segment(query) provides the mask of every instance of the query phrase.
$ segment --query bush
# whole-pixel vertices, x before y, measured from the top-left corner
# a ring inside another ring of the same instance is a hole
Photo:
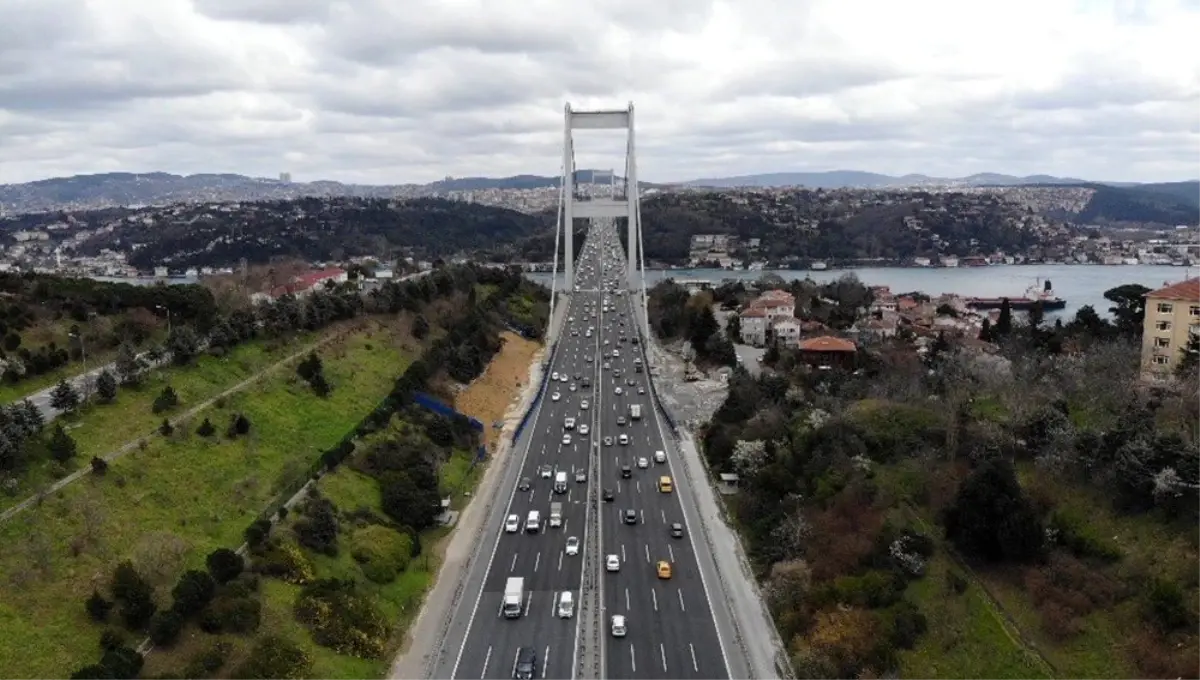
[[[256,547],[261,546],[269,535],[272,527],[271,522],[266,519],[259,518],[250,524],[244,532],[244,540],[252,547]]]
[[[404,570],[410,562],[413,543],[409,535],[397,532],[387,527],[374,524],[356,530],[351,537],[351,553],[367,578],[376,583],[384,584],[392,582],[400,572]]]
[[[215,427],[206,416],[197,430],[197,434],[203,437],[211,437],[216,431]]]
[[[261,623],[262,602],[252,597],[220,595],[213,600],[201,615],[199,623],[201,629],[210,634],[229,633],[245,634],[255,632]]]
[[[144,663],[143,656],[130,647],[118,647],[105,652],[99,664],[108,674],[100,677],[111,678],[117,680],[131,680],[138,677]]]
[[[294,608],[297,619],[308,626],[313,636],[314,641],[339,653],[365,658],[377,658],[384,652],[389,635],[388,622],[369,597],[359,592],[354,581],[330,579],[323,579],[306,587],[296,599]]]
[[[294,524],[293,530],[300,544],[316,552],[336,557],[338,550],[337,540],[339,528],[333,504],[325,498],[314,498],[305,502],[303,508],[303,517]]]
[[[298,585],[304,585],[312,581],[314,577],[314,568],[308,559],[297,546],[290,542],[270,547],[257,557],[254,563],[254,568],[263,575],[278,577],[287,582]]]
[[[104,598],[94,589],[92,595],[85,601],[85,607],[91,619],[96,622],[102,622],[106,620],[109,613],[113,607],[113,603]]]
[[[1188,626],[1192,618],[1192,614],[1188,609],[1186,596],[1183,589],[1176,583],[1156,578],[1146,596],[1147,618],[1161,629],[1168,632]]]
[[[231,416],[230,426],[227,429],[227,437],[232,438],[247,434],[250,430],[251,424],[244,414],[239,413]]]
[[[169,437],[174,431],[174,426],[170,423],[169,419],[164,418],[160,425],[159,430],[160,434],[165,437]]]
[[[209,554],[206,559],[206,565],[210,574],[217,583],[223,584],[232,580],[242,573],[245,565],[243,557],[234,551],[226,548],[218,548]]]
[[[105,680],[112,677],[107,668],[97,663],[84,666],[77,670],[70,676],[71,680]]]
[[[901,599],[881,613],[881,619],[887,631],[890,644],[896,648],[905,649],[912,649],[921,635],[925,633],[928,627],[927,619],[917,606],[905,599]]]
[[[173,609],[157,613],[151,621],[149,637],[154,644],[160,646],[170,646],[177,640],[185,623],[183,613]]]
[[[100,648],[102,652],[118,648],[125,644],[125,637],[118,629],[106,629],[101,634],[99,641]]]
[[[292,642],[281,637],[269,635],[258,639],[248,656],[235,670],[231,677],[249,679],[273,679],[288,680],[304,678],[308,674],[312,663],[305,651]]]
[[[143,595],[138,594],[122,601],[121,616],[127,628],[131,630],[143,630],[158,609],[149,594]]]
[[[102,476],[107,473],[109,465],[107,461],[102,458],[95,456],[94,455],[90,462],[92,473],[97,476]]]
[[[224,666],[226,660],[232,652],[232,647],[228,642],[220,641],[208,648],[197,653],[189,659],[183,674],[184,678],[204,678],[211,677]]]
[[[216,587],[214,580],[207,572],[198,570],[189,570],[183,574],[171,592],[174,599],[174,609],[185,616],[189,616],[202,610],[212,600]]]
[[[176,407],[179,403],[178,395],[170,385],[164,387],[160,393],[155,399],[152,405],[152,412],[155,414],[160,414]]]
[[[951,569],[947,569],[945,573],[946,584],[950,591],[956,594],[963,594],[967,589],[969,584],[966,578],[961,574],[955,570]]]

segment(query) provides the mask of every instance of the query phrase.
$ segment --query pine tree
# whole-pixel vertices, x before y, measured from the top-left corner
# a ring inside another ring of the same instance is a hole
[[[993,330],[993,337],[1003,337],[1009,335],[1012,329],[1012,309],[1008,298],[1003,298],[998,318]]]
[[[59,462],[64,463],[74,457],[77,453],[77,444],[73,439],[59,423],[55,428],[47,447],[52,457]]]
[[[157,414],[171,409],[178,405],[179,402],[177,394],[169,384],[162,391],[156,398],[152,407],[153,412]]]
[[[169,436],[174,432],[174,427],[167,418],[164,418],[159,428],[159,431],[164,437]]]
[[[992,326],[989,318],[984,318],[979,332],[978,339],[989,343],[992,339]]]
[[[110,403],[115,400],[117,393],[117,382],[115,377],[108,369],[103,369],[97,378],[96,383],[97,393],[100,399],[105,403]]]
[[[207,417],[206,417],[197,430],[197,434],[204,437],[211,437],[215,432],[215,427]]]
[[[50,405],[57,410],[65,412],[71,412],[78,408],[81,402],[81,398],[78,392],[72,384],[63,378],[56,386],[51,393]]]

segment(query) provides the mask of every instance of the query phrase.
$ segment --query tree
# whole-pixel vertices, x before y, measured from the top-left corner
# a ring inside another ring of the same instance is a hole
[[[168,419],[164,418],[158,429],[160,433],[165,437],[170,436],[174,431],[174,427]]]
[[[92,473],[97,476],[102,476],[106,474],[109,466],[107,460],[94,455],[90,462]]]
[[[323,364],[321,360],[313,351],[308,356],[297,365],[297,375],[307,382],[311,382],[312,378],[323,371]]]
[[[118,565],[114,572],[110,588],[115,599],[122,604],[121,614],[126,626],[133,630],[142,629],[157,610],[153,600],[153,589],[140,575],[128,559]]]
[[[129,385],[135,385],[140,382],[142,372],[145,368],[145,362],[139,357],[135,348],[129,342],[124,342],[119,347],[115,365],[116,372],[122,384]]]
[[[110,403],[115,400],[117,393],[117,383],[116,379],[112,373],[106,369],[103,369],[97,378],[96,383],[97,393],[101,401],[105,403]]]
[[[1008,298],[1003,298],[1001,302],[1001,306],[998,318],[996,323],[992,329],[992,336],[1001,338],[1008,336],[1012,330],[1012,309]]]
[[[1200,367],[1200,334],[1193,333],[1190,334],[1186,345],[1180,349],[1179,363],[1176,368],[1176,374],[1178,378],[1183,379],[1196,378],[1198,367]]]
[[[74,411],[81,404],[81,398],[75,387],[65,379],[61,379],[51,393],[50,405],[59,411],[68,412]]]
[[[325,377],[322,373],[317,373],[310,382],[310,384],[314,392],[318,396],[323,398],[329,395],[332,389]]]
[[[965,554],[993,562],[1012,561],[1025,563],[1042,555],[1043,541],[1043,526],[1031,503],[1022,490],[1011,465],[1003,459],[992,459],[984,462],[963,481],[952,504],[946,509],[943,519],[946,535]]]
[[[215,427],[206,416],[197,430],[197,434],[203,437],[211,437],[216,432]]]
[[[989,318],[985,317],[982,322],[978,338],[980,341],[991,342],[993,333],[992,325]]]
[[[726,325],[726,334],[730,341],[734,343],[740,343],[741,324],[740,315],[734,313],[729,316]]]
[[[244,568],[244,560],[240,554],[226,548],[218,548],[208,555],[206,559],[206,565],[210,574],[217,583],[224,584],[239,576]]]
[[[92,595],[85,601],[85,607],[91,619],[96,622],[102,622],[106,620],[109,613],[113,607],[113,603],[101,596],[98,591],[94,589]]]
[[[179,401],[178,395],[170,385],[166,385],[153,402],[152,409],[153,413],[157,414],[165,412],[174,408],[178,405]]]
[[[184,325],[177,325],[172,328],[171,334],[166,343],[166,348],[171,354],[171,361],[178,365],[185,365],[193,361],[200,351],[200,340],[197,334],[191,327]]]
[[[57,461],[64,464],[77,454],[77,444],[73,439],[66,431],[61,424],[56,424],[54,431],[48,444],[48,449],[52,457]]]
[[[151,621],[150,626],[149,637],[155,645],[167,647],[176,642],[182,630],[185,620],[182,613],[174,609],[170,609],[156,614]]]
[[[173,608],[177,611],[186,616],[197,613],[210,602],[216,591],[216,585],[214,580],[207,571],[189,570],[182,574],[172,591],[173,603]]]
[[[260,637],[246,658],[235,670],[231,677],[254,679],[263,679],[270,678],[284,680],[304,678],[311,667],[312,661],[305,651],[287,639],[272,635]]]
[[[250,430],[251,424],[247,417],[243,413],[232,414],[227,432],[227,437],[232,438],[247,434]]]
[[[1028,313],[1028,321],[1030,326],[1033,331],[1037,330],[1044,320],[1045,314],[1044,306],[1042,300],[1036,300],[1031,306]]]
[[[427,319],[422,315],[417,315],[413,321],[412,330],[413,337],[419,340],[423,340],[428,334],[430,329],[430,325]]]
[[[1110,310],[1113,316],[1118,334],[1132,338],[1141,336],[1145,314],[1145,295],[1152,290],[1139,284],[1125,284],[1105,291],[1104,298],[1114,303]]]

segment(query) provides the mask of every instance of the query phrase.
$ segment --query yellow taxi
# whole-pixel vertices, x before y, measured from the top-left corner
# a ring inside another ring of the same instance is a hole
[[[659,561],[657,564],[657,574],[659,579],[670,579],[672,575],[672,569],[671,564],[666,561]]]
[[[665,493],[670,493],[672,490],[672,480],[670,476],[661,476],[658,482],[658,488],[660,492]]]

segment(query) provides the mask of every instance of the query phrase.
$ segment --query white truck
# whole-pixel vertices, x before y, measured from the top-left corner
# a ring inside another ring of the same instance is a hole
[[[641,410],[641,404],[630,404],[629,408],[630,414],[630,418],[633,420],[640,420],[642,415]]]
[[[563,504],[560,502],[553,502],[550,504],[549,519],[549,526],[553,528],[562,526],[563,516]]]
[[[504,594],[503,607],[502,611],[505,618],[517,618],[521,616],[523,612],[524,590],[524,577],[511,577],[507,579]]]

